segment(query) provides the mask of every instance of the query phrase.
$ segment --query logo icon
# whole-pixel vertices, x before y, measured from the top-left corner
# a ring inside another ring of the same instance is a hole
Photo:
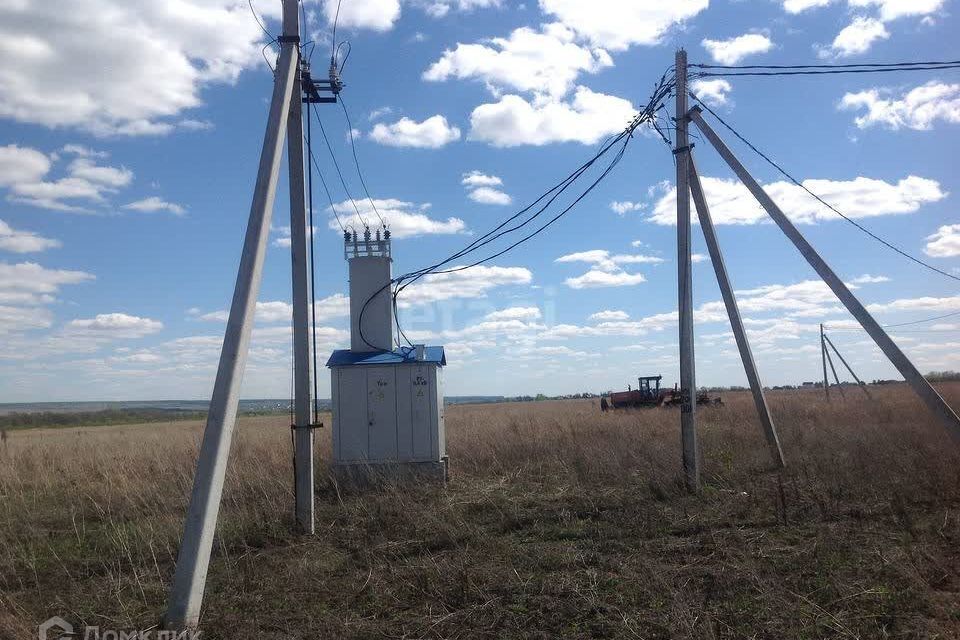
[[[39,640],[69,640],[75,637],[73,626],[60,617],[54,616],[45,621],[39,625],[38,632]]]

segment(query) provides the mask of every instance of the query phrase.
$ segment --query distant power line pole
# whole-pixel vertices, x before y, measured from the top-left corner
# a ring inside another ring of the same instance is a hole
[[[820,339],[823,374],[823,386],[827,400],[829,400],[830,395],[829,390],[829,383],[827,371],[827,358],[826,345],[824,337],[824,327],[823,323],[820,323]]]

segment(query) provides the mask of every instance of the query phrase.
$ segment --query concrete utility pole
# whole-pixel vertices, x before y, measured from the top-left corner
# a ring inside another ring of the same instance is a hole
[[[949,434],[960,444],[960,418],[929,383],[854,295],[846,285],[833,271],[756,181],[703,118],[699,106],[690,111],[691,118],[735,173],[823,280],[862,326],[927,406],[940,418]]]
[[[680,365],[681,423],[682,452],[686,484],[690,491],[699,491],[700,486],[698,446],[696,428],[696,391],[693,326],[690,199],[689,182],[690,149],[688,135],[687,98],[687,53],[681,48],[676,54],[675,64],[676,74],[676,100],[675,107],[677,132],[674,152],[676,161],[678,294]]]
[[[310,248],[308,243],[304,181],[304,155],[301,86],[299,80],[293,86],[287,124],[292,273],[294,377],[294,400],[295,486],[295,510],[297,525],[302,533],[314,534],[314,437],[311,394],[311,373],[310,328]],[[299,48],[297,57],[299,70]],[[288,30],[285,23],[284,34]],[[298,26],[294,33],[299,33]]]
[[[164,623],[170,629],[194,628],[198,625],[201,605],[221,500],[227,463],[236,417],[241,383],[247,355],[261,279],[284,141],[283,128],[287,121],[290,104],[296,86],[298,50],[298,5],[296,0],[284,0],[284,37],[275,74],[273,94],[239,269],[202,443],[182,540]]]
[[[869,399],[871,396],[866,386],[862,381],[855,373],[852,368],[843,357],[829,337],[824,334],[824,338],[845,367],[861,389],[862,389]]]
[[[824,327],[823,323],[820,323],[820,334],[821,350],[823,373],[823,386],[827,400],[829,400],[829,382],[827,373],[826,346],[824,336]]]
[[[725,264],[693,157],[691,152],[689,158],[690,188],[704,236],[738,348],[750,386],[755,404],[771,454],[777,466],[783,468],[785,463],[781,446],[765,397],[763,389],[743,324],[734,292],[729,279]]]
[[[842,385],[837,373],[829,351],[826,346],[826,343],[824,343],[824,348],[828,364],[832,373],[839,392],[841,396],[841,398],[845,398],[845,392]]]

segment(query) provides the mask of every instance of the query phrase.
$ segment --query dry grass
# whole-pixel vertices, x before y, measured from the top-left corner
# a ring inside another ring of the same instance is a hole
[[[543,638],[570,637],[676,638],[957,638],[960,629],[960,453],[904,386],[877,389],[872,405],[851,389],[846,400],[827,404],[817,392],[775,392],[770,398],[790,467],[774,473],[748,394],[726,394],[727,407],[701,411],[701,439],[705,484],[702,496],[687,496],[679,484],[678,415],[668,409],[602,414],[588,401],[450,407],[446,421],[452,478],[447,488],[386,486],[363,492],[333,485],[321,462],[318,475],[318,534],[308,538],[291,534],[292,495],[289,432],[284,418],[244,418],[236,437],[206,597],[203,629],[206,638]],[[13,433],[0,453],[0,639],[36,637],[36,624],[52,615],[103,628],[133,629],[153,626],[162,612],[190,487],[201,424],[174,423]],[[954,406],[960,406],[960,384],[940,387]],[[317,445],[320,460],[328,458],[329,436],[324,432]]]

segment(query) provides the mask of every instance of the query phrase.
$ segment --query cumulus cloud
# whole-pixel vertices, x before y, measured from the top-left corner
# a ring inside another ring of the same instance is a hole
[[[714,106],[719,106],[727,104],[730,92],[732,91],[731,83],[722,78],[715,78],[706,80],[702,79],[694,80],[690,85],[691,91],[702,100],[708,104]]]
[[[947,312],[960,310],[960,296],[944,297],[931,297],[923,297],[898,299],[885,303],[876,303],[867,305],[867,310],[874,313],[896,311],[943,311]]]
[[[176,215],[183,215],[187,209],[178,204],[166,201],[156,196],[152,196],[147,198],[135,201],[127,204],[123,206],[124,209],[145,212],[167,211]]]
[[[945,0],[848,0],[850,5],[854,7],[877,8],[881,20],[888,21],[909,16],[925,16],[939,11],[945,5]]]
[[[323,0],[323,12],[328,24],[332,25],[336,17],[339,27],[366,29],[381,32],[391,30],[401,13],[401,8],[399,0],[353,0],[346,2],[340,2],[336,0]]]
[[[821,55],[825,56],[834,55],[840,57],[845,57],[867,52],[874,42],[889,38],[890,34],[881,20],[860,16],[855,16],[851,23],[839,32],[830,46],[821,50]]]
[[[60,287],[67,284],[76,284],[96,279],[93,275],[82,271],[55,269],[48,269],[36,263],[28,262],[13,264],[0,261],[0,295],[6,292],[20,291],[38,294],[56,294]]]
[[[469,192],[468,197],[472,200],[481,204],[502,205],[508,205],[512,203],[511,196],[500,190],[490,187],[479,187]]]
[[[55,295],[64,285],[77,284],[93,280],[94,276],[86,272],[45,268],[38,264],[30,262],[12,264],[0,261],[0,334],[16,333],[33,329],[46,328],[52,326],[52,313],[44,307],[56,301]],[[11,342],[5,349],[0,348],[0,357],[11,356],[22,357],[25,351]]]
[[[960,256],[960,224],[942,225],[934,234],[926,238],[927,242],[923,251],[928,255],[939,258]]]
[[[594,73],[613,64],[609,56],[604,49],[593,49],[575,42],[575,32],[563,25],[555,23],[546,25],[539,31],[526,27],[517,28],[506,38],[492,38],[481,43],[468,44],[458,43],[454,49],[449,49],[423,73],[423,78],[428,81],[439,82],[452,78],[481,80],[497,96],[505,89],[536,92],[558,97],[568,92],[581,72]]]
[[[610,208],[619,215],[623,215],[629,212],[643,209],[646,207],[646,203],[627,201],[614,201],[610,203]]]
[[[43,251],[47,249],[60,247],[63,244],[58,240],[46,238],[32,232],[14,229],[4,221],[0,219],[0,250],[10,251],[16,253],[26,253]]]
[[[532,274],[528,269],[521,267],[504,267],[479,265],[465,270],[429,274],[416,283],[409,286],[398,298],[398,304],[403,307],[426,304],[444,300],[461,298],[484,298],[490,290],[500,286],[517,285],[528,285],[532,280]],[[451,265],[449,269],[456,269],[458,265]]]
[[[618,97],[595,92],[585,87],[577,87],[572,100],[536,99],[529,101],[517,95],[505,95],[497,102],[478,106],[472,111],[469,139],[486,142],[498,147],[508,147],[522,145],[542,145],[558,142],[579,142],[583,144],[595,144],[606,136],[621,131],[636,111],[630,102]]]
[[[9,186],[22,183],[31,183],[41,180],[49,171],[51,167],[51,161],[47,155],[35,149],[19,146],[14,144],[0,146],[0,186]]]
[[[95,318],[70,320],[64,328],[64,333],[71,336],[103,337],[108,339],[137,338],[158,332],[163,328],[162,322],[142,317],[121,313],[96,314]]]
[[[540,0],[540,7],[543,12],[553,16],[595,45],[606,47],[612,50],[624,50],[633,45],[657,45],[669,29],[696,15],[708,7],[708,0],[676,0],[672,2],[664,2],[657,0],[594,0],[588,3],[581,0]]]
[[[916,212],[922,205],[942,200],[947,194],[937,181],[910,175],[892,184],[882,180],[860,177],[846,181],[810,179],[802,181],[805,186],[851,218],[860,218]],[[768,216],[745,187],[737,180],[703,176],[701,180],[707,201],[711,204],[711,213],[715,224],[754,224],[766,221]],[[763,187],[788,217],[796,223],[812,224],[816,222],[836,220],[838,216],[815,200],[801,188],[786,181],[776,181]],[[672,186],[657,202],[649,219],[657,224],[672,225],[676,223],[676,190]]]
[[[423,235],[462,233],[466,227],[462,219],[452,217],[442,220],[430,218],[427,213],[431,205],[427,203],[419,205],[395,199],[373,199],[376,209],[389,225],[393,238],[402,238]],[[352,202],[348,200],[335,204],[334,208],[343,224],[359,230],[364,227],[364,221],[376,227],[379,223],[374,207],[369,200],[357,199],[356,205],[360,215],[356,211]],[[330,229],[340,231],[340,226],[332,214],[327,224]]]
[[[604,310],[591,314],[587,319],[591,321],[621,321],[629,319],[629,314],[621,310]]]
[[[445,16],[452,10],[463,12],[486,8],[498,8],[502,6],[502,0],[417,0],[416,4],[420,6],[429,16],[436,18],[441,18]]]
[[[631,274],[624,271],[619,271],[613,272],[593,269],[580,276],[568,278],[564,281],[567,286],[574,289],[625,286],[635,285],[646,281],[646,279],[641,273]]]
[[[511,307],[506,309],[496,311],[486,314],[484,319],[488,321],[513,320],[531,321],[541,319],[542,314],[539,308],[535,307]]]
[[[461,182],[465,187],[472,188],[484,186],[493,187],[502,186],[503,182],[500,177],[486,174],[478,170],[474,170],[463,174]]]
[[[434,115],[421,122],[417,122],[405,116],[393,124],[377,123],[370,132],[370,138],[379,143],[385,145],[399,147],[430,148],[435,149],[460,139],[461,135],[460,129],[449,124],[443,115]]]
[[[659,264],[664,262],[663,258],[639,254],[621,254],[611,255],[610,251],[597,249],[568,254],[558,258],[554,261],[560,263],[582,262],[592,264],[595,268],[605,271],[618,271],[626,264]]]
[[[773,41],[765,35],[756,33],[750,33],[723,40],[703,39],[701,44],[711,56],[714,62],[725,65],[732,65],[736,64],[748,56],[766,52],[773,48]]]
[[[51,127],[72,127],[100,135],[146,135],[167,133],[175,128],[179,113],[202,105],[201,90],[207,84],[233,82],[243,70],[259,64],[263,35],[245,4],[229,0],[186,0],[171,3],[142,0],[74,0],[42,2],[8,2],[0,4],[0,42],[4,42],[4,72],[0,78],[0,117]],[[360,2],[351,2],[345,7],[349,15]]]
[[[936,81],[931,81],[894,97],[889,89],[874,88],[854,93],[846,93],[838,104],[841,109],[866,112],[854,118],[858,128],[863,129],[873,126],[879,126],[893,130],[904,128],[919,130],[930,130],[937,120],[949,123],[960,123],[960,84],[948,84]]]

